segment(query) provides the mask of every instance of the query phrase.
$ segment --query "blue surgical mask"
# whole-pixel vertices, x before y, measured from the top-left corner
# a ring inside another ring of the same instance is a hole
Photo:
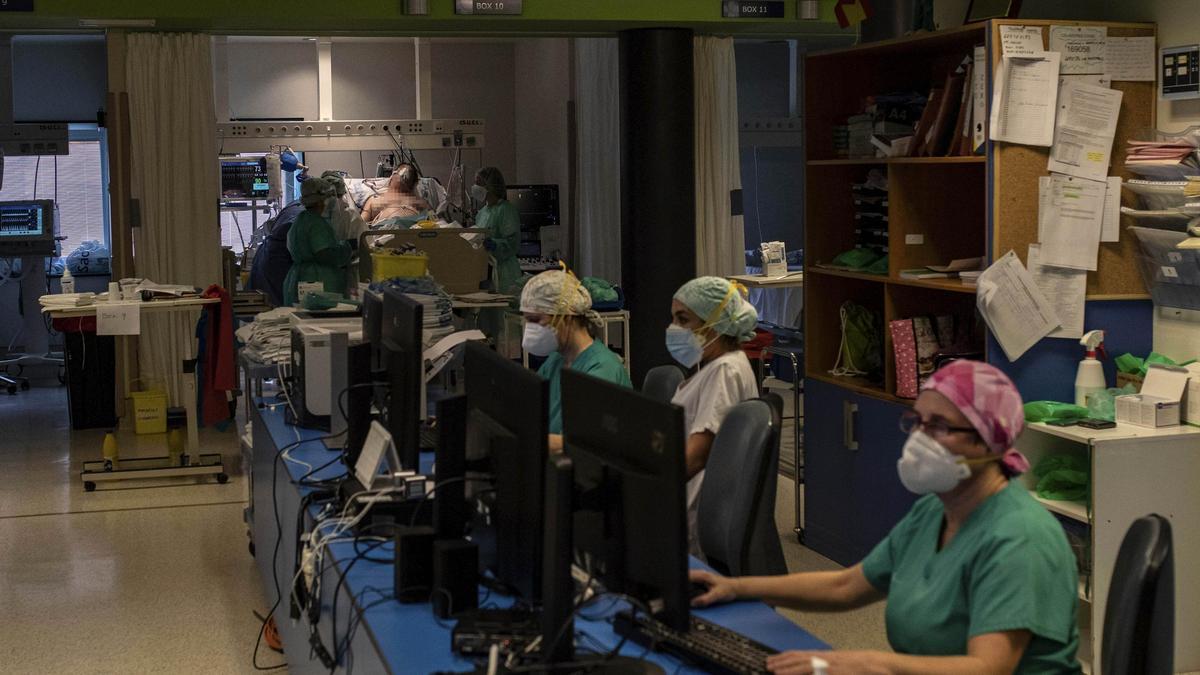
[[[704,344],[700,337],[690,329],[676,324],[671,324],[666,330],[666,346],[671,357],[686,368],[691,368],[697,365],[702,359]]]
[[[475,202],[485,203],[488,195],[486,188],[480,185],[472,185],[470,188],[470,195]]]

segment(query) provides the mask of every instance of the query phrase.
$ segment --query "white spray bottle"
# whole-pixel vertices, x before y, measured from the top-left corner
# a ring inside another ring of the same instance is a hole
[[[1075,405],[1087,407],[1087,398],[1093,394],[1106,390],[1107,386],[1102,366],[1096,355],[1104,356],[1104,330],[1094,330],[1084,334],[1079,343],[1086,348],[1085,358],[1079,362],[1075,383]]]

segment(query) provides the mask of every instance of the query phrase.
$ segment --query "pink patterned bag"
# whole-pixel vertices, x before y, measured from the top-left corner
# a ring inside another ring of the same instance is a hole
[[[892,336],[895,361],[896,383],[896,397],[914,399],[918,396],[918,372],[916,343],[912,319],[892,320],[889,326]]]

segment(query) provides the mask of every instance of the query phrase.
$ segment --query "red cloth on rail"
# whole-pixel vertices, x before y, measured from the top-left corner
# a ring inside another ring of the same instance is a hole
[[[213,284],[204,291],[203,298],[220,298],[221,303],[206,305],[207,320],[205,340],[206,353],[203,359],[203,390],[202,394],[203,424],[207,426],[231,418],[231,410],[228,393],[236,389],[235,355],[234,348],[234,324],[230,294],[221,285]]]

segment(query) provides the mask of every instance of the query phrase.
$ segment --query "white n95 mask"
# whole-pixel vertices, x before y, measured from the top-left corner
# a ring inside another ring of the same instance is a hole
[[[676,324],[670,324],[666,330],[665,342],[668,351],[675,360],[686,368],[691,368],[697,365],[702,357],[704,345],[700,337],[690,329]]]
[[[545,357],[558,349],[557,335],[553,329],[538,323],[526,322],[524,330],[522,344],[523,350],[534,356]]]
[[[472,185],[469,190],[469,194],[476,202],[485,203],[487,199],[488,193],[485,187],[478,185]]]
[[[941,444],[920,429],[914,429],[903,447],[902,457],[896,462],[901,483],[910,491],[919,495],[948,492],[972,474],[970,468],[960,457],[952,453]]]

